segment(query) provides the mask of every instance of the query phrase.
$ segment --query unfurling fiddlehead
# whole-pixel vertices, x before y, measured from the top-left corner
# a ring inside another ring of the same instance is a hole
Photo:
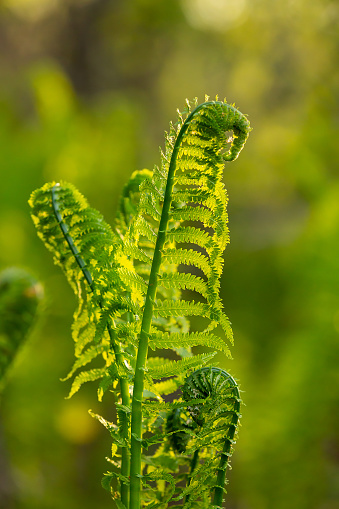
[[[188,404],[188,410],[192,418],[198,426],[193,432],[188,430],[189,426],[182,421],[178,421],[180,413],[177,409],[177,415],[173,414],[172,421],[178,420],[169,429],[177,436],[182,452],[191,453],[192,455],[188,486],[178,498],[179,499],[186,495],[185,508],[189,508],[195,499],[204,496],[209,496],[206,492],[214,490],[213,507],[221,507],[223,498],[227,464],[231,454],[240,415],[240,396],[238,387],[232,376],[222,369],[215,367],[204,367],[193,372],[186,380],[182,388],[183,398]],[[215,476],[210,477],[213,470],[216,474],[216,483]],[[172,445],[176,446],[176,442],[172,439]]]

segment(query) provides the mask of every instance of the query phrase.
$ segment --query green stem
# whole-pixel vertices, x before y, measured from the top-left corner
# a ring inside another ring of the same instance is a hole
[[[56,190],[61,184],[57,184],[51,189],[53,210],[57,221],[65,239],[92,292],[94,292],[92,276],[87,268],[85,261],[81,258],[80,254],[69,232],[68,226],[64,221],[60,212],[59,204],[56,197]],[[117,364],[123,366],[123,357],[115,333],[108,323],[107,329],[115,356]],[[121,377],[119,381],[122,403],[125,407],[129,407],[130,403],[129,388],[128,380]],[[130,456],[128,447],[123,447],[121,453],[121,474],[129,478],[129,470]],[[122,435],[126,442],[128,442],[129,436],[129,425],[127,413],[122,410],[118,413],[122,431]],[[129,491],[128,487],[125,483],[121,482],[121,501],[128,509],[129,503]],[[102,305],[99,301],[99,306],[102,310]]]
[[[190,468],[190,472],[187,484],[188,487],[190,485],[193,474],[194,471],[198,462],[199,456],[199,449],[197,449],[194,453],[194,454],[191,461]],[[185,498],[185,503],[187,503],[189,501],[190,495],[191,494],[187,494]]]
[[[142,428],[142,404],[144,384],[144,373],[146,364],[148,349],[148,338],[152,321],[154,300],[156,295],[158,275],[160,267],[162,254],[161,253],[165,242],[174,182],[177,156],[182,138],[189,126],[191,119],[197,112],[210,103],[203,103],[196,108],[187,118],[181,128],[177,137],[173,150],[169,167],[162,211],[157,239],[154,252],[144,310],[139,341],[139,345],[137,357],[132,404],[131,433],[130,504],[129,509],[140,509],[141,476]]]
[[[122,447],[121,452],[121,474],[127,478],[129,478],[130,472],[130,452],[128,447]],[[120,378],[120,387],[122,402],[123,405],[128,407],[130,403],[129,388],[128,380],[124,378]],[[129,436],[129,422],[128,415],[124,412],[119,412],[120,414],[119,418],[121,423],[122,433],[124,439],[128,444]],[[129,486],[121,480],[121,500],[124,505],[128,509],[129,505]]]
[[[214,493],[213,506],[222,507],[224,491],[224,487],[226,479],[226,471],[229,458],[229,454],[231,450],[232,444],[238,423],[240,407],[240,396],[237,387],[235,387],[236,391],[237,402],[234,409],[234,413],[229,429],[227,437],[225,441],[219,464],[215,491]]]
[[[197,449],[194,453],[194,454],[191,461],[190,470],[190,476],[188,482],[188,484],[189,486],[191,481],[192,475],[196,467],[198,461],[199,453],[199,449]]]

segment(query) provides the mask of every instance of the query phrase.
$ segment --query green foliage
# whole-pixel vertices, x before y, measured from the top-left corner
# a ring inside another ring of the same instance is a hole
[[[124,288],[120,279],[115,258],[119,239],[97,211],[89,207],[82,195],[70,184],[59,184],[51,183],[36,191],[31,197],[32,215],[39,234],[48,249],[53,253],[55,263],[61,266],[71,286],[79,299],[79,306],[74,318],[73,335],[77,360],[72,371],[73,372],[85,366],[97,357],[105,354],[105,366],[112,364],[115,342],[113,335],[109,336],[108,332],[114,320],[132,305],[123,295]],[[86,381],[102,378],[105,372],[97,369],[84,372],[76,380],[71,391],[72,395]]]
[[[47,184],[33,193],[30,200],[33,220],[40,237],[54,256],[54,262],[62,268],[80,303],[74,317],[73,333],[76,361],[67,379],[74,376],[70,397],[86,382],[100,380],[98,395],[100,400],[105,391],[115,389],[117,396],[118,427],[96,415],[111,433],[115,446],[112,463],[116,469],[105,475],[103,486],[109,489],[114,499],[118,497],[110,484],[114,478],[120,485],[119,505],[132,509],[166,507],[171,500],[183,500],[184,508],[221,506],[225,480],[225,472],[239,417],[239,392],[232,377],[218,368],[207,368],[217,350],[230,356],[229,346],[233,343],[232,331],[219,294],[224,249],[229,241],[227,223],[227,196],[222,180],[224,163],[236,159],[248,136],[250,129],[247,118],[225,102],[207,100],[202,104],[187,102],[185,111],[179,114],[177,125],[170,124],[160,165],[152,171],[135,172],[123,190],[114,225],[110,227],[73,186],[64,182]],[[188,317],[199,315],[206,322],[201,332],[190,331]],[[193,355],[192,348],[197,345],[214,348],[210,353]],[[190,418],[177,427],[179,417],[189,411],[197,425],[190,425]],[[159,444],[153,455],[142,454],[142,447]],[[175,361],[163,356],[163,350],[174,350]],[[183,383],[183,399],[175,400],[175,392]],[[165,395],[171,395],[172,403],[163,403]],[[143,439],[143,432],[151,431],[151,438]],[[225,339],[218,337],[217,327],[224,333]],[[148,358],[148,347],[157,354]],[[191,299],[183,290],[194,292]],[[187,488],[179,487],[184,480]],[[118,446],[122,455],[116,455]]]
[[[68,325],[76,302],[60,269],[52,264],[29,219],[26,200],[32,190],[52,180],[72,182],[110,223],[124,183],[136,168],[153,168],[161,142],[161,129],[185,97],[220,91],[249,114],[256,127],[236,163],[229,165],[224,177],[230,197],[229,209],[231,236],[220,292],[225,309],[232,322],[236,344],[232,362],[222,355],[215,357],[220,366],[238,377],[245,392],[241,433],[232,460],[226,507],[250,507],[254,509],[337,509],[339,502],[338,423],[339,305],[339,197],[338,174],[339,147],[334,134],[338,128],[339,68],[336,64],[339,40],[337,3],[320,0],[289,2],[239,2],[233,10],[228,2],[219,2],[222,12],[199,0],[100,2],[63,2],[6,0],[0,15],[4,46],[1,59],[0,114],[0,270],[10,266],[30,267],[46,288],[44,316],[15,361],[1,401],[2,442],[7,450],[8,465],[0,466],[0,507],[27,509],[111,508],[112,503],[98,481],[105,468],[104,452],[108,448],[106,430],[87,416],[87,407],[113,421],[111,396],[106,395],[100,405],[93,400],[97,382],[86,384],[72,399],[65,401],[70,384],[57,382],[72,364],[73,354]],[[192,317],[192,330],[202,331],[205,319]],[[9,490],[8,474],[13,478],[13,489]],[[91,432],[84,435],[88,423]]]
[[[35,320],[39,304],[43,295],[43,291],[40,283],[25,270],[14,267],[1,271],[0,278],[0,379],[3,385],[5,376],[9,368],[19,349],[26,338]]]
[[[191,474],[189,486],[181,495],[190,495],[190,501],[198,499],[203,493],[215,488],[213,504],[217,506],[222,506],[225,477],[225,473],[232,448],[240,414],[240,394],[235,380],[225,371],[214,367],[209,368],[205,367],[193,373],[187,378],[183,387],[183,399],[189,403],[188,409],[192,417],[199,427],[187,451],[206,458],[205,464],[197,466]],[[191,406],[191,402],[194,398],[199,399],[205,399],[204,403]],[[216,481],[212,475],[213,469],[217,470],[218,475]],[[214,452],[218,449],[222,451],[220,456]]]

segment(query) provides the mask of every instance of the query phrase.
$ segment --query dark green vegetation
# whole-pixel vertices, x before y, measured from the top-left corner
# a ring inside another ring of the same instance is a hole
[[[226,470],[240,414],[240,396],[236,383],[230,375],[219,368],[206,368],[218,350],[229,355],[228,343],[214,331],[219,325],[229,343],[233,343],[233,335],[219,295],[224,250],[228,241],[227,195],[222,180],[225,162],[235,161],[244,145],[250,132],[249,122],[238,110],[224,102],[207,100],[204,104],[187,103],[185,113],[180,113],[175,126],[171,124],[161,162],[152,172],[135,172],[124,188],[115,223],[112,229],[72,185],[65,183],[47,184],[33,193],[30,200],[33,221],[40,237],[54,256],[54,262],[62,268],[79,301],[73,327],[76,361],[68,377],[78,372],[73,382],[70,397],[86,382],[100,379],[98,394],[100,402],[106,391],[116,389],[117,425],[98,415],[94,415],[110,432],[113,442],[111,464],[116,468],[104,476],[103,484],[111,493],[119,508],[166,507],[172,502],[183,500],[180,508],[222,507]],[[200,332],[191,332],[187,317],[202,316],[206,323]],[[172,412],[188,415],[178,430],[173,424]],[[217,351],[194,356],[191,347],[208,346]],[[195,296],[195,300],[181,294],[183,290],[190,290]],[[177,432],[181,440],[181,450],[175,445]],[[102,367],[92,366],[99,356]],[[183,400],[175,395],[183,387]],[[168,361],[168,349],[176,358]],[[197,425],[190,426],[190,413]],[[155,352],[148,357],[149,349]]]
[[[31,329],[34,322],[35,322],[39,303],[43,295],[43,291],[41,285],[27,271],[13,267],[5,270],[0,273],[0,389],[5,382],[7,372],[16,355]]]
[[[136,168],[151,168],[158,159],[158,146],[163,147],[163,132],[183,98],[219,94],[248,114],[254,129],[238,160],[228,165],[224,178],[229,195],[231,242],[226,251],[221,296],[235,336],[234,360],[216,355],[218,365],[242,382],[242,424],[228,475],[227,509],[338,509],[339,385],[339,253],[338,111],[339,69],[337,65],[339,41],[337,4],[333,0],[295,1],[245,0],[223,2],[227,16],[233,15],[231,5],[243,6],[243,14],[224,23],[219,11],[213,11],[214,1],[182,0],[93,0],[89,1],[3,0],[0,15],[0,269],[16,265],[31,268],[46,290],[45,314],[20,353],[2,397],[1,418],[8,463],[0,472],[1,491],[7,495],[6,509],[112,508],[112,502],[99,484],[107,465],[103,456],[111,456],[107,431],[86,412],[88,408],[115,422],[109,393],[97,405],[95,383],[86,383],[74,397],[66,401],[72,382],[59,383],[73,364],[74,352],[70,329],[76,299],[59,268],[55,267],[35,232],[26,203],[31,191],[50,181],[71,181],[108,220],[114,217],[123,185]],[[187,5],[209,5],[205,26],[194,22]],[[192,317],[192,325],[199,331],[203,325],[199,317]],[[2,483],[6,473],[12,477],[12,483]]]

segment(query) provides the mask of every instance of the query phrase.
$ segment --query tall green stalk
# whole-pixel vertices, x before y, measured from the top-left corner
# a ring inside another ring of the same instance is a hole
[[[228,463],[232,445],[238,424],[240,407],[240,397],[239,390],[235,384],[235,390],[237,398],[234,408],[234,412],[231,424],[229,428],[228,435],[225,441],[223,450],[221,454],[217,476],[216,486],[214,494],[213,503],[216,507],[222,507],[224,493],[224,489],[226,478],[226,471]]]

